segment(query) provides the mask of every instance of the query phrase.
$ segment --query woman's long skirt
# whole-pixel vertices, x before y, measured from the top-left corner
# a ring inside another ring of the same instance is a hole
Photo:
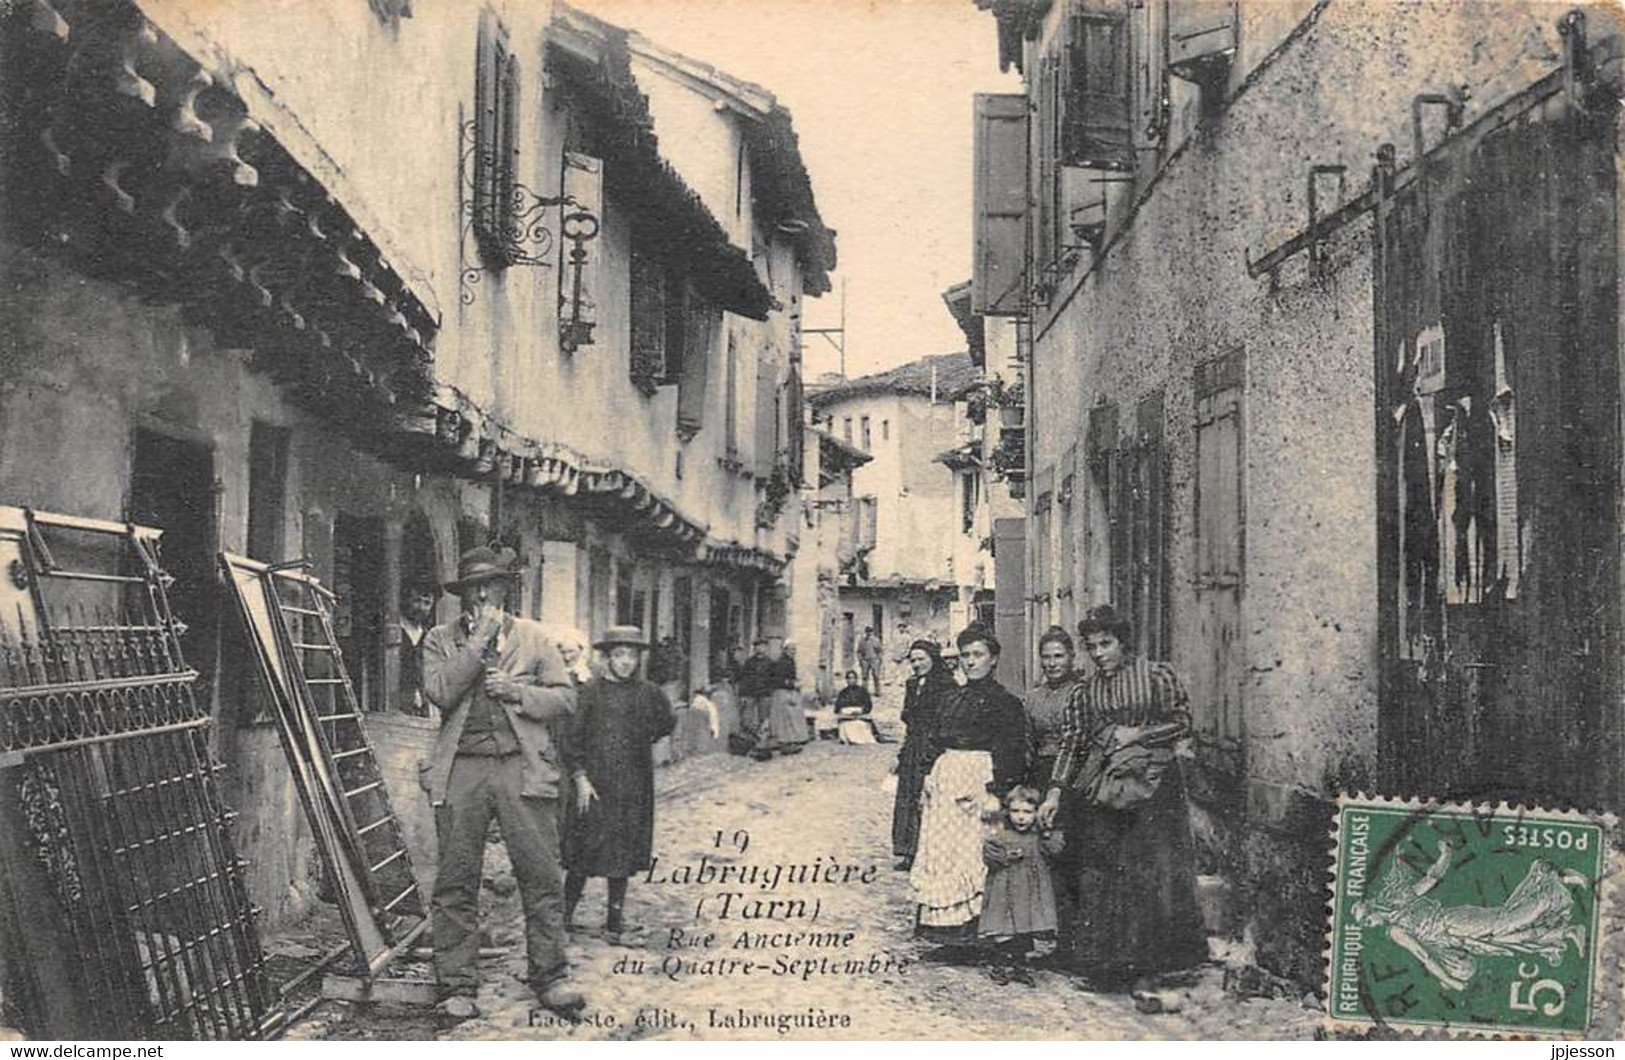
[[[922,934],[945,938],[974,937],[977,921],[983,908],[986,872],[982,854],[983,834],[981,803],[992,776],[992,756],[986,751],[949,750],[941,753],[926,779],[922,790],[920,836],[909,880],[918,906],[917,924]]]
[[[792,690],[781,689],[773,692],[767,702],[767,715],[762,726],[762,737],[758,744],[759,748],[796,748],[809,741],[808,728],[799,693]]]
[[[1075,870],[1075,910],[1071,940],[1074,970],[1104,986],[1124,986],[1139,976],[1191,967],[1208,959],[1205,931],[1196,901],[1194,847],[1183,780],[1172,771],[1148,802],[1125,811],[1086,804],[1069,796],[1066,807],[1067,859]]]
[[[926,762],[927,742],[923,726],[909,727],[897,760],[897,781],[892,822],[892,844],[894,856],[905,859],[912,859],[916,852],[920,829],[922,788],[928,771]]]

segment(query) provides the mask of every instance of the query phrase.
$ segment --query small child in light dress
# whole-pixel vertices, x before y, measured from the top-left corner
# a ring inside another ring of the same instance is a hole
[[[989,825],[982,852],[988,871],[978,936],[991,946],[990,977],[997,983],[1017,982],[1031,987],[1035,983],[1026,963],[1036,937],[1053,935],[1057,927],[1054,886],[1048,859],[1059,854],[1059,835],[1041,833],[1037,820],[1041,796],[1035,789],[1018,785],[1007,794],[1002,811]]]

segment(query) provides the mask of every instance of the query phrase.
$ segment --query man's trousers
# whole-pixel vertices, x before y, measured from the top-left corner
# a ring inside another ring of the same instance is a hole
[[[521,754],[491,757],[458,754],[452,766],[445,803],[434,808],[439,850],[438,871],[431,901],[436,970],[441,989],[445,994],[475,994],[478,983],[476,965],[480,941],[478,910],[487,830],[491,816],[496,816],[518,886],[525,915],[529,982],[539,987],[566,975],[563,877],[560,860],[558,799],[522,797]]]

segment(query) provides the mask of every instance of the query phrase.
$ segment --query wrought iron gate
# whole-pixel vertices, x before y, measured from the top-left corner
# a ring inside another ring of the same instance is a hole
[[[20,922],[20,932],[52,932],[63,941],[61,979],[72,982],[85,1010],[70,1028],[43,1023],[25,1028],[36,1035],[229,1039],[260,1038],[274,1004],[239,858],[234,853],[208,736],[209,716],[193,696],[197,676],[180,654],[180,625],[169,610],[158,552],[160,531],[0,507],[0,801],[12,822],[2,875],[11,899],[60,916],[56,922]]]

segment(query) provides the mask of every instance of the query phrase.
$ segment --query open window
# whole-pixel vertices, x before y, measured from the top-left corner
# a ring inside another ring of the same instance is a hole
[[[1069,13],[1066,23],[1060,93],[1064,110],[1060,127],[1060,156],[1061,165],[1121,169],[1133,168],[1130,37],[1125,10],[1079,6]]]

